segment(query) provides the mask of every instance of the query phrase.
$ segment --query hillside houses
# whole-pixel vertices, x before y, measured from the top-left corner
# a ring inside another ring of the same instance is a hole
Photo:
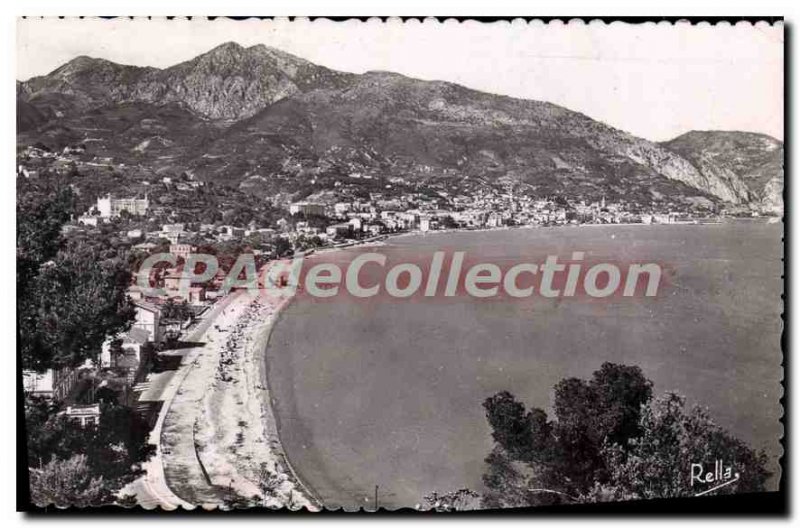
[[[117,387],[121,387],[128,393],[144,370],[151,352],[163,346],[168,336],[184,329],[188,321],[168,320],[163,315],[163,299],[144,299],[139,288],[131,287],[131,296],[135,313],[133,321],[129,329],[117,335],[109,336],[98,351],[95,361],[88,361],[77,367],[64,367],[57,369],[49,369],[41,373],[26,370],[23,374],[23,386],[26,395],[46,398],[58,403],[68,403],[73,406],[77,416],[83,412],[77,402],[84,400],[81,396],[88,388],[112,380]],[[94,416],[94,412],[88,412],[87,416]]]
[[[137,227],[122,232],[137,251],[151,251],[167,241],[170,253],[184,260],[199,246],[232,243],[247,245],[257,255],[290,254],[294,251],[388,234],[415,230],[424,232],[445,229],[489,229],[510,226],[552,226],[574,224],[601,224],[653,222],[666,224],[675,211],[658,212],[657,208],[631,210],[632,204],[608,201],[604,198],[596,201],[572,201],[550,197],[539,197],[482,187],[473,194],[439,192],[436,198],[421,192],[413,192],[396,197],[373,191],[368,197],[350,198],[333,194],[324,196],[324,200],[309,200],[290,203],[286,206],[289,214],[266,225],[253,220],[244,225],[218,222],[206,223],[186,221],[163,223],[159,231],[145,230],[132,218],[129,224]],[[75,224],[91,229],[108,220],[104,215],[121,213],[109,213],[108,203],[100,213],[82,215]],[[115,200],[116,210],[136,210],[130,201],[124,202]],[[289,254],[283,241],[289,241]],[[174,218],[187,218],[180,215],[170,215]]]

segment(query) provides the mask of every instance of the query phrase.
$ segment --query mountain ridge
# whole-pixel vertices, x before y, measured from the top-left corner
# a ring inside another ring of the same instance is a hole
[[[238,120],[252,115],[264,107],[280,99],[306,89],[344,82],[350,74],[334,71],[265,45],[257,45],[246,48],[231,41],[220,45],[194,58],[166,68],[144,67],[118,64],[105,59],[79,56],[43,76],[38,76],[21,83],[22,93],[33,99],[37,94],[54,92],[81,96],[81,109],[117,103],[141,101],[159,104],[181,101],[199,115],[209,119]]]
[[[218,132],[202,139],[203,148],[224,159],[227,152],[238,152],[247,158],[207,164],[190,155],[186,162],[209,177],[234,180],[266,169],[277,170],[285,163],[287,145],[300,150],[308,163],[318,163],[330,148],[370,149],[384,159],[416,167],[431,166],[437,170],[514,179],[540,191],[569,192],[571,187],[593,193],[608,190],[622,195],[624,185],[665,187],[658,177],[696,189],[699,195],[735,204],[753,202],[778,207],[775,190],[782,187],[782,142],[780,146],[780,168],[775,165],[778,154],[766,155],[753,146],[748,170],[726,165],[721,158],[731,149],[701,153],[698,144],[718,142],[676,138],[662,143],[651,142],[552,103],[489,94],[444,81],[423,81],[392,72],[347,73],[335,71],[263,44],[247,47],[228,41],[196,57],[167,68],[128,66],[80,55],[46,75],[17,84],[19,131],[30,135],[58,119],[80,131],[83,112],[114,112],[114,105],[146,103],[156,108],[173,103],[182,106],[202,120],[210,121]],[[183,149],[192,151],[192,139],[187,137]],[[769,164],[758,173],[758,160],[765,160]],[[49,128],[50,140],[59,136]]]

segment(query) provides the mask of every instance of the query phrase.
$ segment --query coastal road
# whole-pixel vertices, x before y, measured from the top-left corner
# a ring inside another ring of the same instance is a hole
[[[123,494],[134,495],[141,506],[149,510],[159,506],[170,511],[178,507],[193,508],[194,504],[187,502],[172,491],[167,483],[164,465],[164,454],[162,450],[162,434],[165,422],[181,385],[193,367],[194,363],[202,353],[203,346],[185,349],[181,351],[182,360],[179,369],[149,375],[139,402],[162,402],[158,418],[150,436],[150,443],[156,446],[156,454],[144,464],[145,474],[123,490]],[[207,331],[226,311],[233,301],[247,292],[235,292],[220,300],[189,333],[185,341],[196,343],[205,343]]]

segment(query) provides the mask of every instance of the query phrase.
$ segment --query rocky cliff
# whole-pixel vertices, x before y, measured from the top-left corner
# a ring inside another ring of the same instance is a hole
[[[752,202],[761,203],[765,208],[779,211],[783,210],[784,148],[783,143],[769,136],[755,133],[732,131],[692,131],[663,144],[664,147],[678,154],[694,165],[701,174],[729,181],[737,181],[743,188],[742,192]]]

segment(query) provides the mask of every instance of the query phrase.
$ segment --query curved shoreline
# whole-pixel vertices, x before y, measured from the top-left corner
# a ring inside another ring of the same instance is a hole
[[[334,451],[326,440],[328,434],[337,434],[335,430],[328,427],[333,421],[327,418],[339,408],[334,399],[325,404],[320,398],[326,397],[332,389],[325,392],[316,389],[316,372],[313,361],[314,351],[309,348],[303,349],[297,344],[304,331],[312,332],[319,323],[319,315],[330,317],[325,311],[304,321],[299,304],[286,303],[273,322],[273,329],[279,320],[288,325],[289,332],[283,327],[275,334],[270,333],[270,338],[264,351],[266,365],[271,371],[267,375],[276,378],[271,388],[280,391],[276,395],[274,413],[282,415],[284,422],[281,432],[286,442],[287,453],[297,464],[298,477],[320,497],[324,497],[326,502],[332,507],[338,506],[340,499],[350,505],[348,497],[357,486],[352,486],[357,479],[351,479],[347,472],[352,468],[355,475],[359,464],[359,458],[363,460],[363,452],[356,452],[351,460],[342,455],[342,450]],[[648,369],[653,370],[656,381],[670,387],[675,386],[696,394],[682,385],[672,370],[663,368],[663,356],[650,349],[649,353],[617,352],[610,348],[608,359],[617,361],[628,360],[639,362],[645,361]],[[672,229],[682,237],[695,231],[690,227],[717,229],[716,225],[641,226],[659,233]],[[553,376],[567,375],[572,367],[563,365],[555,356],[562,356],[555,344],[548,348],[553,354],[545,360],[563,369],[566,373],[555,372]],[[331,336],[324,336],[313,341],[317,350],[324,350]],[[597,227],[609,229],[610,233],[616,228],[623,228],[633,236],[634,226],[607,225]],[[363,493],[352,493],[360,508],[364,508]],[[421,233],[391,236],[382,242],[392,244],[393,239],[405,236],[412,237]],[[701,391],[695,397],[712,402],[718,401]],[[739,416],[738,412],[720,404],[734,418]],[[558,230],[541,230],[551,236],[559,236]],[[310,392],[305,392],[303,378],[309,379]],[[322,412],[317,412],[313,409],[318,400]],[[623,240],[618,237],[612,244],[624,244]],[[353,247],[335,249],[332,251],[345,251]],[[294,348],[299,348],[296,354],[288,353]],[[291,323],[299,313],[299,322]],[[364,488],[365,494],[371,495],[371,490]],[[283,312],[288,308],[293,308],[291,312]],[[356,435],[348,433],[351,440]],[[334,319],[328,319],[324,327]],[[306,353],[311,358],[307,362]],[[594,236],[594,232],[585,235]],[[314,255],[307,257],[313,259]]]
[[[274,408],[272,392],[272,383],[269,376],[270,371],[268,354],[268,350],[275,326],[281,319],[285,310],[290,306],[294,299],[293,297],[273,305],[275,310],[268,322],[263,325],[254,345],[254,354],[261,352],[260,361],[256,361],[257,365],[257,379],[262,381],[265,388],[260,394],[262,410],[266,418],[264,425],[264,433],[267,438],[274,437],[275,441],[273,447],[276,454],[287,471],[294,483],[312,504],[321,509],[324,505],[311,485],[299,476],[287,454],[281,436],[281,430],[280,419]],[[270,432],[270,424],[274,430]]]
[[[185,358],[171,386],[175,396],[163,410],[164,426],[159,439],[161,456],[155,460],[163,477],[164,485],[185,508],[229,508],[239,506],[317,510],[318,501],[297,477],[287,459],[278,435],[261,357],[277,316],[286,300],[250,295],[244,291],[234,292],[220,303],[216,316],[204,322],[203,345],[195,347]],[[173,506],[163,498],[157,497],[162,505]]]
[[[287,459],[277,431],[275,417],[270,399],[271,388],[264,375],[260,354],[268,340],[275,320],[287,300],[263,295],[252,296],[242,293],[248,300],[245,309],[234,321],[221,352],[217,372],[205,397],[202,411],[207,419],[204,429],[206,443],[200,448],[200,456],[205,455],[216,488],[227,486],[248,506],[260,505],[252,502],[257,496],[261,506],[294,510],[304,507],[311,511],[316,510],[318,501],[297,477]],[[277,479],[275,490],[269,491],[263,487],[266,479]]]
[[[347,490],[320,465],[315,465],[316,459],[320,454],[313,438],[303,434],[306,426],[294,427],[294,441],[288,444],[281,437],[280,442],[283,458],[299,486],[305,490],[319,508],[331,511],[359,511],[362,506],[353,506],[352,503],[335,498],[340,495],[348,495]],[[285,410],[284,414],[302,425],[302,420],[297,411],[294,388],[290,383],[281,393],[278,401],[278,396],[273,401],[271,390],[269,394],[269,403],[277,434],[285,436],[285,431],[281,424],[280,415],[275,408],[277,404]],[[262,362],[267,383],[271,383],[271,376],[277,375],[276,370],[285,375],[287,370],[291,372],[294,367],[290,357],[276,366],[269,358],[271,341],[274,329],[278,322],[282,321],[286,311],[295,300],[293,296],[289,301],[284,303],[271,325],[269,339],[263,349],[264,356]],[[292,463],[290,451],[300,450],[302,445],[304,456],[301,464],[295,457],[296,465]],[[302,466],[307,465],[310,460],[317,473],[314,477],[304,474]],[[329,500],[323,500],[323,494]],[[290,449],[284,449],[288,445]]]

